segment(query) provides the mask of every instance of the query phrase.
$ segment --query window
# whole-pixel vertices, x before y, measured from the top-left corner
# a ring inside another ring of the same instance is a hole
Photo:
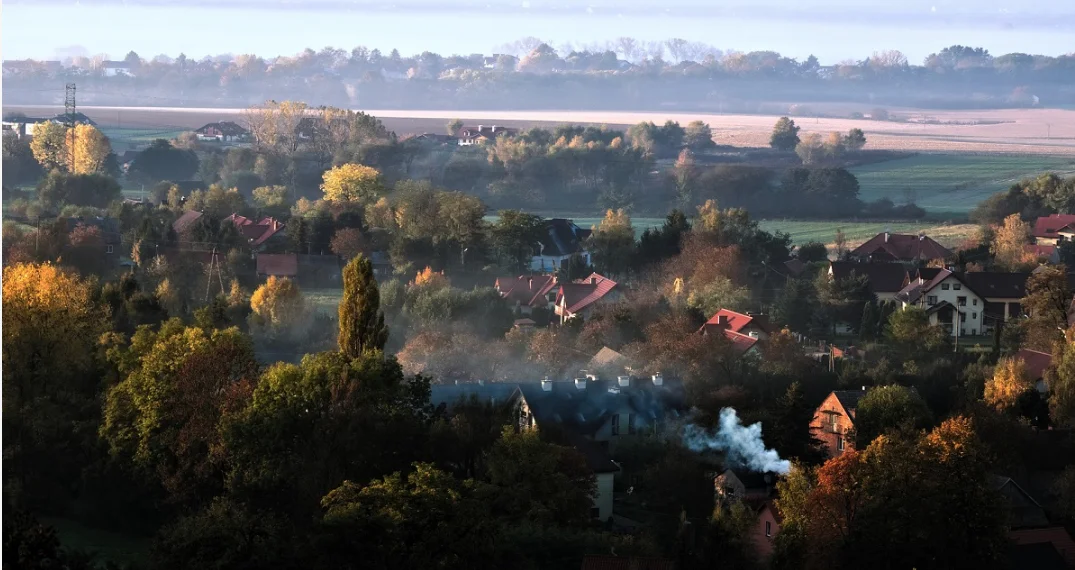
[[[845,444],[843,436],[838,435],[836,439],[836,442],[837,450],[842,452],[845,448]]]
[[[977,329],[972,329],[971,331],[971,335],[973,336],[977,335]]]
[[[599,518],[600,514],[600,511],[598,507],[592,507],[591,510],[591,518],[595,519]]]
[[[108,254],[112,254],[114,250],[113,249],[113,245],[109,244],[110,245],[106,245],[106,253]]]
[[[961,290],[961,284],[957,283],[956,283],[952,285],[953,290]]]
[[[835,413],[830,413],[831,423],[831,429],[833,433],[839,433],[839,415]]]
[[[966,322],[966,313],[960,313],[960,322]]]
[[[628,419],[628,434],[636,434],[635,418],[635,414],[629,414]]]
[[[945,283],[941,285],[942,290],[949,290],[949,284],[947,283]]]
[[[972,301],[972,305],[977,306],[978,304],[978,299],[973,299]]]
[[[977,319],[977,313],[972,313],[972,319]]]
[[[770,537],[772,536],[772,532],[771,521],[766,521],[765,524],[765,535],[766,537]]]
[[[937,304],[938,299],[937,296],[927,296],[927,304],[929,305],[933,305]]]
[[[616,414],[612,416],[611,427],[611,431],[612,435],[620,435],[620,414]]]
[[[967,298],[964,296],[959,296],[961,297],[957,297],[957,302],[958,306],[966,306],[967,302]]]

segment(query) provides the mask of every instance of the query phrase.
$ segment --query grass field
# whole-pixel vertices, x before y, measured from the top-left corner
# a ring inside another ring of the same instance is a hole
[[[137,148],[143,148],[154,140],[159,138],[168,139],[173,139],[184,131],[180,129],[163,127],[159,128],[130,128],[102,127],[101,131],[108,137],[112,145],[113,149],[121,153],[127,150]]]
[[[339,304],[342,298],[342,289],[307,289],[303,291],[303,296],[308,307],[318,311],[324,314],[337,315]]]
[[[860,198],[867,202],[887,197],[899,205],[911,196],[919,206],[932,213],[948,212],[965,214],[990,195],[1004,189],[1021,179],[1048,172],[1070,175],[1075,171],[1075,159],[1067,157],[1020,155],[940,155],[929,154],[867,165],[850,169],[860,182]]]
[[[148,539],[141,538],[85,526],[75,521],[63,518],[42,518],[40,522],[53,526],[56,530],[61,542],[64,547],[95,554],[96,560],[113,562],[118,565],[140,565],[145,563],[149,546]]]

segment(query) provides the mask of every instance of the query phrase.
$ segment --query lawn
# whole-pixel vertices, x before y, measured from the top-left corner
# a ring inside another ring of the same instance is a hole
[[[924,154],[907,158],[866,165],[850,169],[860,182],[860,198],[866,202],[887,198],[898,204],[912,197],[919,206],[932,213],[948,212],[964,215],[990,195],[1005,189],[1018,180],[1048,172],[1069,175],[1075,172],[1075,160],[1070,157],[1058,157],[1035,155],[956,155]]]
[[[309,289],[303,290],[303,294],[306,304],[310,307],[324,314],[328,314],[334,316],[338,314],[338,307],[342,297],[342,289]]]
[[[137,565],[145,563],[149,545],[149,539],[89,527],[72,520],[64,518],[42,518],[40,522],[53,526],[56,530],[61,543],[64,547],[95,554],[97,561],[108,561],[120,565]]]
[[[815,241],[827,244],[833,244],[837,229],[842,230],[850,246],[856,246],[878,234],[887,231],[895,233],[916,234],[922,232],[944,245],[951,247],[956,245],[973,235],[978,228],[971,224],[944,224],[926,221],[918,222],[852,222],[775,220],[760,220],[760,228],[770,232],[780,231],[788,233],[795,244]]]
[[[149,145],[154,139],[173,139],[183,132],[183,130],[170,129],[166,127],[133,129],[125,128],[114,128],[104,127],[100,129],[109,139],[114,150],[120,153],[126,150]]]

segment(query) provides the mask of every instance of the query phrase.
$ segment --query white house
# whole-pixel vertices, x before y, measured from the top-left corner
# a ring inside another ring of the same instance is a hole
[[[103,61],[101,65],[101,69],[106,77],[112,77],[121,75],[124,76],[133,76],[134,74],[131,65],[124,61]]]
[[[916,306],[926,310],[931,324],[941,326],[953,336],[973,336],[985,334],[985,300],[969,287],[961,277],[947,269],[939,269],[931,280],[921,276],[914,280],[898,293],[895,298],[903,307]]]

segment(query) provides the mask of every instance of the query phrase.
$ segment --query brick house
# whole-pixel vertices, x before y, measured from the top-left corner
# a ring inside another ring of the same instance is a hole
[[[815,412],[810,428],[817,438],[822,441],[830,457],[836,457],[848,449],[853,449],[853,440],[849,434],[854,428],[857,404],[866,393],[865,387],[863,390],[833,391],[819,406]]]
[[[750,532],[749,538],[759,559],[767,562],[773,554],[775,537],[780,533],[782,518],[778,510],[771,500],[766,500],[758,506],[756,520]]]

